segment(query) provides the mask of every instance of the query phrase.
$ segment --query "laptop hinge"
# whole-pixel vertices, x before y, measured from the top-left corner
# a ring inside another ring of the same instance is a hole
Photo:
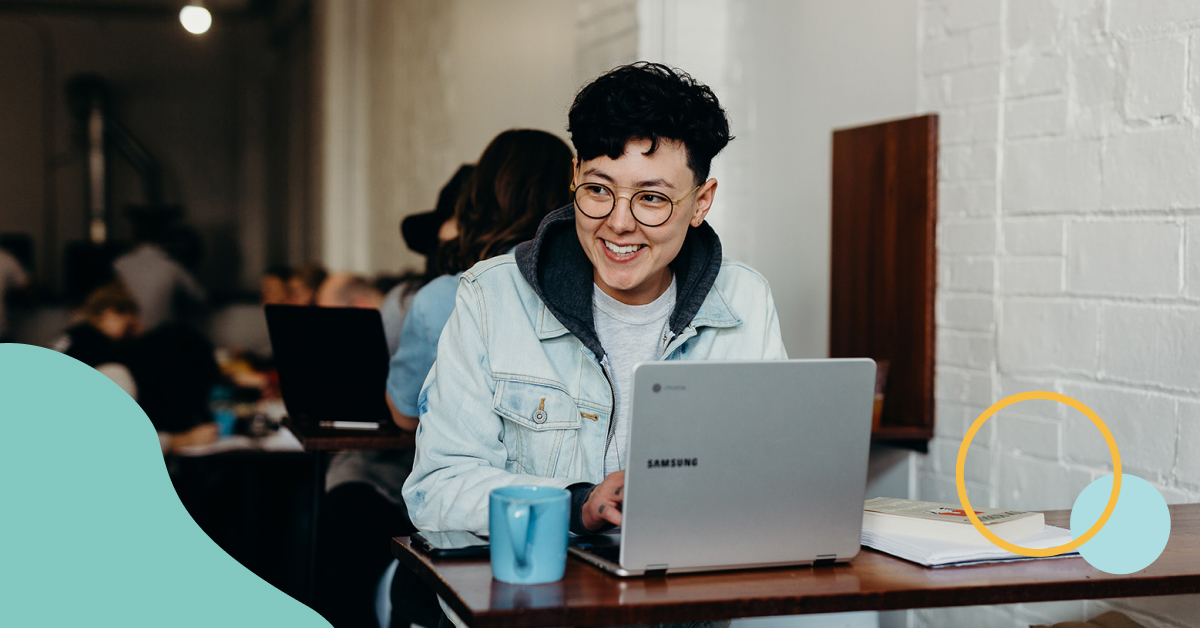
[[[660,565],[650,565],[646,566],[644,575],[652,577],[655,576],[665,576],[668,569],[668,564],[662,564]]]
[[[816,567],[816,566],[831,565],[835,563],[837,558],[837,554],[832,554],[828,555],[818,555],[814,561],[813,566]]]

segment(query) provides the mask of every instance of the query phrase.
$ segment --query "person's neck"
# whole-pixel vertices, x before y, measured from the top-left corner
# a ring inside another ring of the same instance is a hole
[[[594,283],[602,292],[623,304],[633,306],[647,305],[653,302],[663,295],[672,284],[673,276],[671,269],[667,266],[661,273],[653,291],[648,290],[631,293],[615,290],[601,283],[598,274],[594,274]]]

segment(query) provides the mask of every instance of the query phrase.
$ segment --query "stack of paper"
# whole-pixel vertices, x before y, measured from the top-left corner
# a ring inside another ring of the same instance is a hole
[[[1035,559],[1008,552],[992,544],[985,546],[948,542],[940,540],[875,532],[868,530],[862,530],[862,545],[929,567],[963,566],[983,563],[1031,560]],[[1059,546],[1072,541],[1070,530],[1047,525],[1040,532],[1010,541],[1015,545],[1035,549],[1042,549]],[[1069,552],[1052,558],[1062,558],[1078,556],[1078,552]]]

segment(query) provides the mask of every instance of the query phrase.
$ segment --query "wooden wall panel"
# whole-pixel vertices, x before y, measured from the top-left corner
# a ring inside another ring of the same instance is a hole
[[[925,441],[932,437],[934,416],[933,398],[935,341],[934,304],[936,264],[935,240],[937,184],[937,118],[936,114],[835,131],[832,144],[832,235],[830,357],[867,357],[891,362],[882,420],[872,436],[877,440]]]

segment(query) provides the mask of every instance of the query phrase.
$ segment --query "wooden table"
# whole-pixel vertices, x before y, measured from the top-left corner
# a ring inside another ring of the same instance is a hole
[[[315,585],[317,550],[317,527],[321,498],[325,491],[325,478],[329,452],[355,450],[415,449],[415,433],[405,431],[394,425],[386,425],[374,430],[329,428],[312,421],[296,421],[289,416],[284,418],[283,423],[296,437],[305,451],[313,454],[313,465],[308,583],[307,600],[310,606],[315,600]]]
[[[588,625],[622,625],[797,614],[1001,604],[1047,601],[1186,594],[1200,592],[1200,504],[1171,506],[1172,533],[1165,551],[1151,567],[1131,575],[1112,575],[1096,570],[1081,558],[1072,558],[937,569],[929,569],[865,548],[850,564],[819,568],[803,567],[644,578],[619,579],[570,556],[563,581],[544,585],[510,585],[492,580],[489,562],[480,559],[434,560],[410,548],[407,536],[393,539],[393,551],[404,567],[412,569],[435,589],[465,622],[476,628]],[[1069,511],[1046,512],[1048,524],[1069,528]]]

